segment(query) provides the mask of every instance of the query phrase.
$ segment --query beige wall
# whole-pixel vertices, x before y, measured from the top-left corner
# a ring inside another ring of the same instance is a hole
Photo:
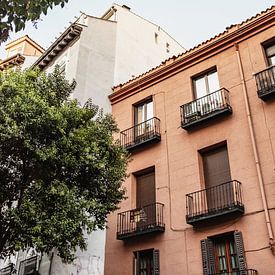
[[[14,44],[12,41],[12,44],[6,48],[7,57],[10,57],[16,54],[21,54],[25,56],[39,56],[42,54],[42,50],[36,47],[26,39],[22,40],[19,40],[17,44],[16,41]]]
[[[133,125],[133,104],[149,96],[153,97],[155,116],[161,120],[161,142],[132,155],[132,160],[128,166],[129,177],[125,182],[128,199],[122,202],[119,212],[135,208],[135,179],[132,173],[150,166],[155,166],[156,180],[156,201],[164,203],[165,221],[165,233],[148,236],[144,235],[132,240],[124,241],[116,240],[116,221],[117,213],[110,215],[107,236],[105,268],[105,275],[132,275],[133,263],[133,251],[154,248],[160,250],[160,271],[162,275],[172,275],[188,274],[197,275],[202,274],[202,266],[200,244],[200,240],[221,233],[236,230],[242,231],[248,268],[258,269],[259,274],[268,275],[275,274],[275,257],[267,247],[269,242],[265,221],[260,191],[258,181],[245,108],[244,99],[235,47],[230,48],[190,67],[181,72],[113,105],[113,114],[118,123],[119,128],[123,130]],[[242,184],[242,197],[246,212],[243,216],[220,223],[215,223],[211,226],[194,230],[192,226],[186,224],[185,217],[185,194],[205,188],[204,186],[198,150],[223,141],[227,143],[232,179],[239,180]],[[256,138],[270,214],[275,229],[275,162],[274,158],[275,138],[275,101],[264,102],[257,96],[255,79],[253,74],[264,69],[266,65],[261,43],[275,35],[275,27],[272,27],[238,44],[244,69]],[[188,132],[180,128],[180,105],[191,101],[193,97],[191,77],[200,72],[212,67],[216,65],[219,78],[220,86],[229,90],[231,105],[233,109],[232,115],[192,132]],[[171,192],[169,198],[169,179]]]

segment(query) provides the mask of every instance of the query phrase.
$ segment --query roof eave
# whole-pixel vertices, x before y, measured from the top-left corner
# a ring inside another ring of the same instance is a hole
[[[147,88],[164,79],[183,70],[192,63],[196,61],[198,62],[210,56],[219,52],[221,48],[223,49],[230,47],[241,40],[246,38],[253,33],[264,26],[269,27],[274,25],[274,18],[275,8],[274,10],[241,27],[236,28],[235,30],[223,36],[211,39],[197,48],[192,49],[182,54],[177,57],[173,57],[167,60],[160,65],[141,75],[134,79],[122,84],[113,87],[113,93],[109,95],[109,99],[112,105],[142,90]]]
[[[61,52],[67,47],[67,45],[79,37],[83,28],[79,25],[76,23],[74,23],[62,33],[60,37],[41,55],[33,65],[32,67],[37,66],[42,70]]]

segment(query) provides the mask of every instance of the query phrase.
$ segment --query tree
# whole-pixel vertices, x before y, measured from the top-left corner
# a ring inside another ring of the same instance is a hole
[[[106,216],[117,208],[117,204],[124,198],[124,190],[120,187],[125,177],[128,156],[118,142],[114,140],[113,135],[117,128],[111,115],[105,115],[94,105],[90,103],[83,108],[74,100],[69,100],[70,94],[74,88],[75,84],[71,84],[56,70],[50,75],[37,71],[29,70],[24,72],[8,71],[0,73],[0,257],[4,257],[20,250],[24,250],[30,247],[41,253],[49,253],[54,247],[64,262],[71,262],[74,258],[74,253],[77,247],[85,250],[86,246],[83,231],[91,232],[98,229],[103,229],[106,224]]]
[[[14,31],[17,32],[25,28],[25,23],[30,20],[35,25],[40,18],[42,14],[46,15],[49,8],[52,8],[57,5],[61,5],[62,8],[69,0],[1,0],[0,9],[0,44],[8,39],[10,31]]]

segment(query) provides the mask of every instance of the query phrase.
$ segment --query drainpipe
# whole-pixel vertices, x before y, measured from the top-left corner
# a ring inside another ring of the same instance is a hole
[[[253,125],[248,96],[247,88],[244,76],[244,74],[242,62],[239,50],[239,45],[235,44],[236,53],[241,79],[242,89],[245,102],[245,106],[250,135],[253,151],[256,168],[259,186],[260,188],[261,196],[264,209],[265,219],[267,229],[269,237],[269,245],[273,255],[275,255],[275,249],[274,236],[268,208],[266,194],[264,186],[263,178],[260,164],[258,152],[255,135],[255,131]]]

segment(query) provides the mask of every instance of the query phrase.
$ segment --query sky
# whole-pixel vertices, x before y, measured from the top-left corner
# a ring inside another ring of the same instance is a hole
[[[117,0],[115,3],[122,5],[124,4],[130,7],[131,11],[147,19],[163,28],[167,32],[185,48],[188,49],[224,31],[226,27],[243,21],[270,7],[275,4],[275,0],[165,0]],[[31,22],[27,23],[25,30],[18,33],[11,33],[10,38],[7,43],[24,35],[27,34],[34,40],[44,48],[47,49],[64,30],[69,24],[75,20],[75,16],[79,16],[81,11],[91,15],[100,17],[109,9],[115,0],[69,0],[69,2],[64,8],[56,7],[49,11],[47,15],[42,17],[42,20],[38,22],[36,29]],[[0,58],[5,58],[4,45],[0,46]]]

